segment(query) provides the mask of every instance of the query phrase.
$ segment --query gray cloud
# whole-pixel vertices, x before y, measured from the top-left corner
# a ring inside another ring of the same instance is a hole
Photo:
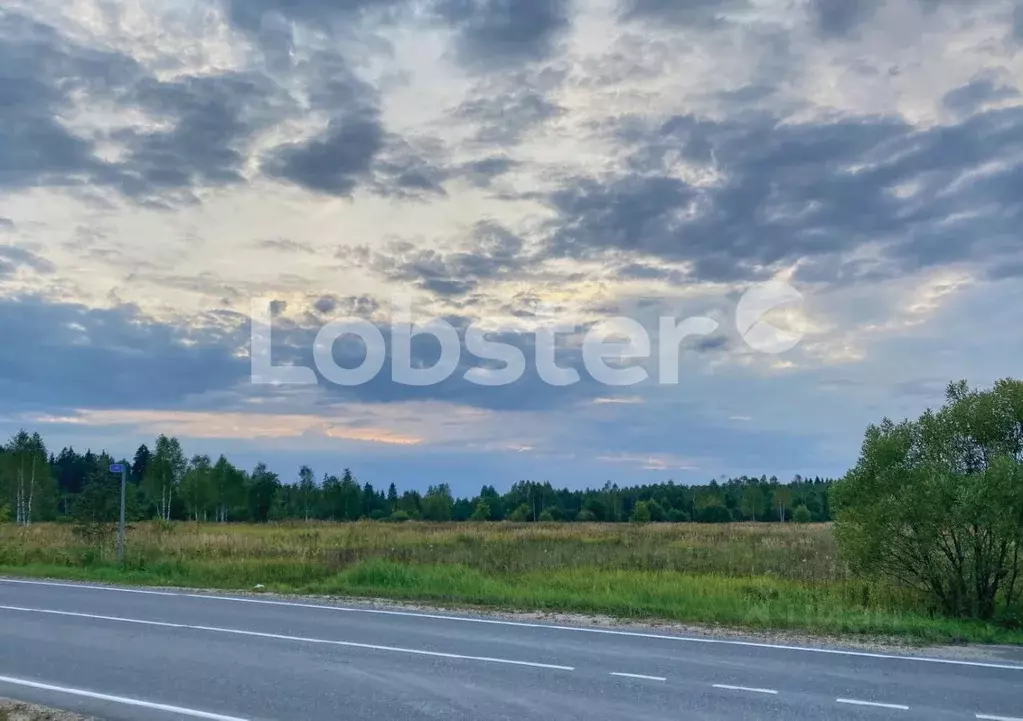
[[[383,144],[383,133],[378,117],[373,113],[360,113],[332,120],[328,129],[322,136],[275,149],[263,160],[263,169],[268,175],[292,182],[315,192],[348,197],[360,181],[368,177],[372,161]]]
[[[810,0],[808,8],[812,22],[821,35],[828,37],[835,37],[846,36],[872,17],[875,12],[883,5],[884,0]]]
[[[109,187],[138,202],[158,205],[193,201],[192,189],[198,187],[240,182],[246,142],[267,123],[278,120],[287,104],[267,77],[253,73],[179,78],[167,83],[148,76],[134,60],[119,54],[82,47],[51,28],[11,12],[0,14],[0,62],[5,74],[0,93],[0,186],[17,188],[38,185]],[[130,128],[95,138],[76,135],[57,119],[69,114],[75,105],[73,98],[85,98],[86,102],[107,101],[122,109],[138,108],[173,126],[168,130],[147,131]],[[102,160],[94,151],[97,140],[111,141],[122,146],[123,157],[114,163]]]
[[[131,305],[99,310],[72,303],[55,303],[36,295],[19,298],[0,298],[0,324],[7,339],[17,339],[0,347],[0,392],[8,409],[35,408],[58,409],[124,407],[137,408],[174,407],[190,395],[233,387],[248,377],[248,362],[233,355],[248,340],[240,325],[211,324],[206,328],[180,328],[151,321]]]
[[[740,11],[746,9],[750,6],[749,0],[623,0],[621,12],[623,18],[629,20],[639,19],[655,22],[666,22],[681,26],[689,26],[705,28],[720,25],[728,12]]]
[[[426,198],[446,195],[443,184],[451,174],[451,170],[445,167],[443,148],[430,148],[428,152],[421,153],[408,142],[394,135],[389,135],[373,165],[373,179],[372,186],[375,192],[383,196],[409,198]]]
[[[381,308],[379,302],[369,296],[356,296],[340,297],[333,295],[325,295],[316,299],[313,304],[313,308],[316,314],[323,316],[333,315],[346,317],[353,316],[368,318]]]
[[[569,0],[437,0],[434,11],[457,31],[456,50],[459,58],[467,66],[480,69],[502,68],[548,57],[560,37],[570,26]]]
[[[0,245],[0,278],[12,274],[20,267],[27,267],[39,273],[51,273],[55,271],[55,267],[51,262],[28,250],[16,246],[6,245]]]
[[[169,189],[236,183],[242,181],[241,170],[247,156],[244,145],[259,129],[280,116],[269,111],[269,102],[276,91],[266,77],[258,74],[229,74],[209,77],[191,77],[167,83],[146,78],[134,87],[128,100],[163,119],[175,119],[172,130],[143,133],[133,130],[116,134],[115,138],[125,143],[129,153],[119,183],[123,191],[130,196],[159,195]]]
[[[12,231],[16,228],[14,221],[9,218],[0,216],[0,231]]]
[[[868,118],[816,124],[782,124],[765,117],[713,122],[681,116],[646,134],[629,131],[635,150],[630,173],[607,179],[581,178],[546,198],[558,215],[546,251],[555,256],[595,257],[614,250],[692,263],[694,276],[708,281],[757,277],[756,272],[801,258],[818,259],[851,250],[865,242],[886,241],[888,273],[1005,252],[1018,245],[1018,228],[1023,211],[1017,203],[1023,168],[1019,163],[964,179],[965,171],[1020,155],[1008,151],[1023,147],[1023,107],[982,113],[960,123],[920,131],[897,121]],[[712,167],[722,180],[713,186],[696,187],[664,174],[673,152],[692,163]],[[902,198],[895,189],[915,185],[916,193]]]
[[[1003,262],[993,264],[988,270],[987,277],[992,280],[1001,280],[1013,278],[1023,278],[1023,260],[1017,260],[1013,261]]]
[[[56,118],[68,104],[71,93],[77,91],[94,91],[103,87],[121,88],[139,73],[134,61],[121,55],[85,49],[70,42],[51,28],[13,12],[0,12],[0,65],[3,69],[3,81],[0,85],[0,187],[17,188],[48,184],[68,185],[102,177],[106,171],[105,164],[95,157],[91,143],[72,134]]]
[[[284,65],[295,38],[286,20],[337,34],[349,33],[355,25],[363,32],[371,32],[381,25],[418,16],[441,22],[455,31],[454,50],[460,62],[475,70],[500,69],[547,58],[570,23],[569,0],[427,0],[421,3],[405,0],[225,0],[232,23],[256,38],[273,64]]]
[[[285,238],[259,240],[255,245],[260,249],[277,251],[289,254],[315,254],[315,249],[307,244]]]
[[[476,141],[505,147],[516,144],[528,132],[540,125],[559,116],[564,111],[560,106],[548,99],[547,94],[561,83],[564,77],[562,73],[549,70],[533,76],[517,75],[510,78],[499,78],[478,84],[467,99],[454,111],[454,117],[477,125]]]
[[[414,249],[397,243],[385,253],[370,254],[362,260],[372,270],[390,280],[413,284],[417,287],[441,296],[463,296],[476,290],[481,282],[509,275],[530,265],[530,257],[523,252],[524,244],[522,239],[496,223],[483,222],[474,227],[469,248],[465,251],[444,253],[433,250]]]
[[[1020,96],[1019,91],[1015,88],[1003,85],[996,85],[991,79],[980,79],[951,91],[944,96],[943,105],[951,111],[962,114],[969,114],[978,110],[985,104]]]
[[[463,164],[460,169],[460,174],[476,187],[489,187],[495,179],[509,172],[519,165],[519,163],[505,156],[493,156]]]

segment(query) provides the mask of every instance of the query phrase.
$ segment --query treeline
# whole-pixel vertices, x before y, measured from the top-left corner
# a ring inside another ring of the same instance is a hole
[[[119,462],[128,465],[127,517],[132,521],[156,519],[231,522],[259,522],[293,520],[489,521],[672,522],[726,523],[735,521],[822,522],[831,520],[828,498],[829,479],[796,477],[786,484],[773,477],[742,477],[695,487],[668,482],[630,487],[607,482],[601,488],[581,490],[556,489],[548,482],[520,481],[504,494],[487,485],[473,498],[455,498],[447,484],[431,485],[424,494],[413,489],[400,492],[392,482],[386,488],[357,480],[350,470],[319,476],[308,465],[300,468],[295,478],[281,478],[261,463],[250,471],[239,469],[223,456],[214,460],[202,454],[187,458],[177,438],[159,437],[152,448],[142,444],[131,459],[116,459],[105,452],[80,454],[70,447],[50,454],[41,436],[21,431],[0,448],[0,520],[24,524],[54,520],[107,521],[116,519],[119,505],[119,479],[108,471],[111,464]]]

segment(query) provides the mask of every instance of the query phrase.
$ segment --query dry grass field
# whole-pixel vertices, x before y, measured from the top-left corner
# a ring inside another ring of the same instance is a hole
[[[1,573],[224,589],[250,589],[261,584],[267,591],[394,598],[442,604],[606,614],[626,618],[648,618],[745,628],[801,630],[815,633],[884,635],[916,642],[981,641],[1023,642],[1023,633],[998,626],[946,620],[930,613],[914,594],[853,577],[839,558],[830,527],[823,525],[774,524],[433,524],[421,523],[391,524],[366,521],[352,524],[296,523],[279,525],[139,524],[129,529],[127,563],[117,565],[113,543],[81,540],[70,525],[0,526],[0,569]]]

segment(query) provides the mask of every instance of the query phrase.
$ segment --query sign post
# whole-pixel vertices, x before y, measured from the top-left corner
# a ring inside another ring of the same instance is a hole
[[[124,560],[125,546],[125,514],[126,492],[126,484],[127,468],[126,464],[119,463],[110,465],[109,469],[111,473],[120,473],[121,477],[120,498],[120,506],[118,536],[117,558],[119,563],[123,564]]]

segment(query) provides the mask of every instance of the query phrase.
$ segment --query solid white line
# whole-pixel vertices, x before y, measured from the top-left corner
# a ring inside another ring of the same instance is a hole
[[[743,641],[727,639],[692,637],[598,628],[568,626],[415,612],[339,606],[189,593],[145,592],[161,595],[176,595],[190,598],[324,610],[339,612],[418,618],[456,622],[529,628],[638,638],[655,639],[686,643],[768,649],[885,660],[908,661],[946,665],[1019,671],[1023,672],[1023,665],[1017,665],[915,656],[893,655],[867,652]],[[110,586],[85,586],[81,584],[48,582],[44,585],[63,586],[117,592],[140,592],[136,590]],[[29,584],[44,583],[17,579],[18,583]],[[14,580],[0,578],[0,582],[10,582]]]
[[[976,714],[976,718],[983,721],[1023,721],[1023,719],[1019,718],[999,716]]]
[[[715,684],[712,688],[720,689],[763,694],[778,695],[778,691],[770,689],[751,688],[747,687],[729,685],[719,684]]]
[[[90,698],[125,705],[141,707],[216,721],[248,721],[241,718],[170,705],[111,695],[80,689],[60,686],[4,676],[0,676],[0,683],[15,685],[65,694]]]
[[[0,606],[0,610],[63,616],[160,627],[195,630],[201,631],[308,643],[321,644],[443,658],[533,667],[555,670],[574,671],[573,667],[490,657],[474,656],[371,644],[277,634],[245,630],[166,622],[82,613],[76,612],[9,606]]]
[[[89,590],[115,590],[120,592],[149,595],[166,596],[178,596],[182,594],[172,592],[149,590],[124,588],[74,583],[64,583],[40,581],[33,581],[16,579],[2,578],[0,581],[7,583],[27,585],[37,585],[44,586],[77,588]]]
[[[909,706],[894,704],[872,702],[849,699],[844,699],[838,698],[835,702],[842,704],[873,707],[898,710],[909,710]]]
[[[610,675],[612,676],[643,680],[658,681],[662,682],[667,680],[666,677],[653,676],[637,674],[627,673],[611,672]]]

